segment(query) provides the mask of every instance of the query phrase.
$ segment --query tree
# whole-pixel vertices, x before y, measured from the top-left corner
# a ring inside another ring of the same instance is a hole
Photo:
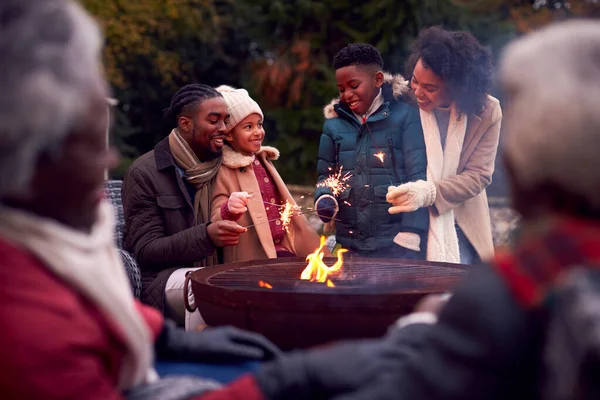
[[[121,168],[112,174],[119,177],[134,158],[151,149],[161,139],[167,135],[172,127],[162,123],[162,110],[168,107],[171,95],[182,85],[192,82],[205,83],[214,86],[226,82],[239,83],[241,74],[241,62],[249,57],[249,39],[244,33],[247,21],[242,3],[231,0],[82,0],[83,5],[100,21],[106,36],[106,44],[104,55],[107,76],[119,101],[115,114],[112,140],[120,149],[124,157]]]
[[[278,167],[287,181],[294,183],[313,184],[316,178],[316,154],[323,121],[322,107],[337,96],[334,71],[330,65],[334,56],[343,46],[353,42],[366,42],[374,44],[382,53],[388,70],[392,72],[403,72],[405,60],[410,50],[410,46],[421,27],[440,24],[450,29],[466,29],[472,31],[485,43],[492,42],[497,48],[512,37],[512,25],[506,22],[507,13],[483,15],[452,4],[448,1],[410,0],[401,2],[390,0],[374,0],[369,2],[357,3],[350,0],[254,0],[253,5],[259,22],[251,25],[250,35],[257,44],[260,55],[250,66],[250,70],[245,81],[262,106],[268,119],[268,139],[280,147],[282,154]]]
[[[507,8],[484,13],[446,0],[375,0],[359,3],[346,0],[80,0],[99,19],[105,31],[107,42],[104,55],[107,75],[119,101],[114,120],[113,141],[125,156],[121,169],[112,175],[119,178],[132,159],[149,150],[173,128],[162,122],[162,110],[167,107],[173,92],[186,83],[199,82],[215,86],[223,84],[247,88],[263,108],[266,118],[267,143],[279,147],[282,154],[278,167],[287,183],[314,184],[318,143],[323,123],[322,107],[337,95],[334,72],[331,66],[333,56],[344,46],[352,42],[369,42],[380,48],[388,71],[401,73],[412,42],[422,27],[439,24],[447,28],[470,30],[483,42],[497,49],[514,34]]]

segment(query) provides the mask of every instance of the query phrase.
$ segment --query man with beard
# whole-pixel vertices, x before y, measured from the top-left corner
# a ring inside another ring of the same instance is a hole
[[[210,223],[210,213],[211,187],[221,163],[221,152],[229,114],[223,96],[213,88],[202,84],[191,84],[180,89],[172,98],[170,106],[165,112],[165,119],[171,120],[176,126],[167,137],[158,143],[153,150],[145,154],[135,161],[126,173],[123,184],[122,197],[125,217],[124,248],[133,254],[140,266],[142,274],[142,301],[163,311],[166,315],[187,327],[195,327],[199,321],[191,321],[191,314],[185,312],[183,291],[185,275],[188,271],[216,263],[216,247],[237,245],[239,234],[246,232],[245,228],[232,221],[221,221]]]

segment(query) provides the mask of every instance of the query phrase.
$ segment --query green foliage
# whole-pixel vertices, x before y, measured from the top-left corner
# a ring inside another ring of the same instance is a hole
[[[470,30],[481,40],[496,49],[512,36],[514,30],[507,10],[497,8],[487,13],[445,0],[375,0],[367,2],[342,0],[81,0],[85,7],[99,19],[104,29],[107,43],[104,55],[107,74],[119,103],[114,113],[112,142],[123,152],[123,164],[112,176],[119,177],[133,159],[150,149],[170,131],[171,127],[162,123],[162,110],[167,107],[174,92],[185,83],[198,82],[214,86],[225,84],[247,88],[261,106],[266,116],[267,144],[277,146],[283,153],[277,166],[287,183],[313,184],[315,179],[317,148],[323,122],[322,107],[337,96],[334,72],[331,67],[332,57],[344,46],[352,42],[368,42],[377,46],[383,54],[387,71],[402,72],[404,61],[420,28],[440,23],[447,28]]]

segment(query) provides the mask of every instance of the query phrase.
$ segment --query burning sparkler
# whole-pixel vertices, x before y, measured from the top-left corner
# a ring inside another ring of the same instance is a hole
[[[293,204],[289,203],[287,199],[285,204],[280,211],[280,218],[282,225],[283,229],[287,232],[288,232],[288,227],[291,222],[292,213],[296,210]]]
[[[387,176],[390,181],[390,185],[392,186],[394,185],[391,177],[386,167],[385,166],[384,157],[385,159],[385,153],[381,152],[383,151],[379,151],[373,155],[380,160],[382,164]]]
[[[343,166],[341,166],[338,172],[328,176],[326,179],[318,183],[316,187],[326,187],[330,188],[333,196],[337,196],[347,190],[350,185],[349,185],[348,181],[353,175],[349,173],[342,174]]]

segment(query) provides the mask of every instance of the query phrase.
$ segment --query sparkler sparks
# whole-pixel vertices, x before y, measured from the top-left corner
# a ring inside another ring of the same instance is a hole
[[[391,177],[386,167],[385,166],[384,157],[385,159],[385,153],[381,152],[383,151],[379,151],[373,155],[380,160],[382,164],[388,178],[390,182],[390,185],[393,186],[393,182]]]
[[[345,191],[349,186],[348,181],[353,175],[347,172],[348,173],[342,174],[343,166],[341,166],[339,172],[333,174],[328,176],[324,181],[318,183],[316,187],[326,187],[330,188],[333,196],[337,196]]]
[[[291,218],[292,214],[295,210],[293,204],[289,203],[288,199],[286,202],[282,209],[280,211],[280,218],[282,225],[283,229],[287,232],[288,231],[288,227],[291,222]]]

